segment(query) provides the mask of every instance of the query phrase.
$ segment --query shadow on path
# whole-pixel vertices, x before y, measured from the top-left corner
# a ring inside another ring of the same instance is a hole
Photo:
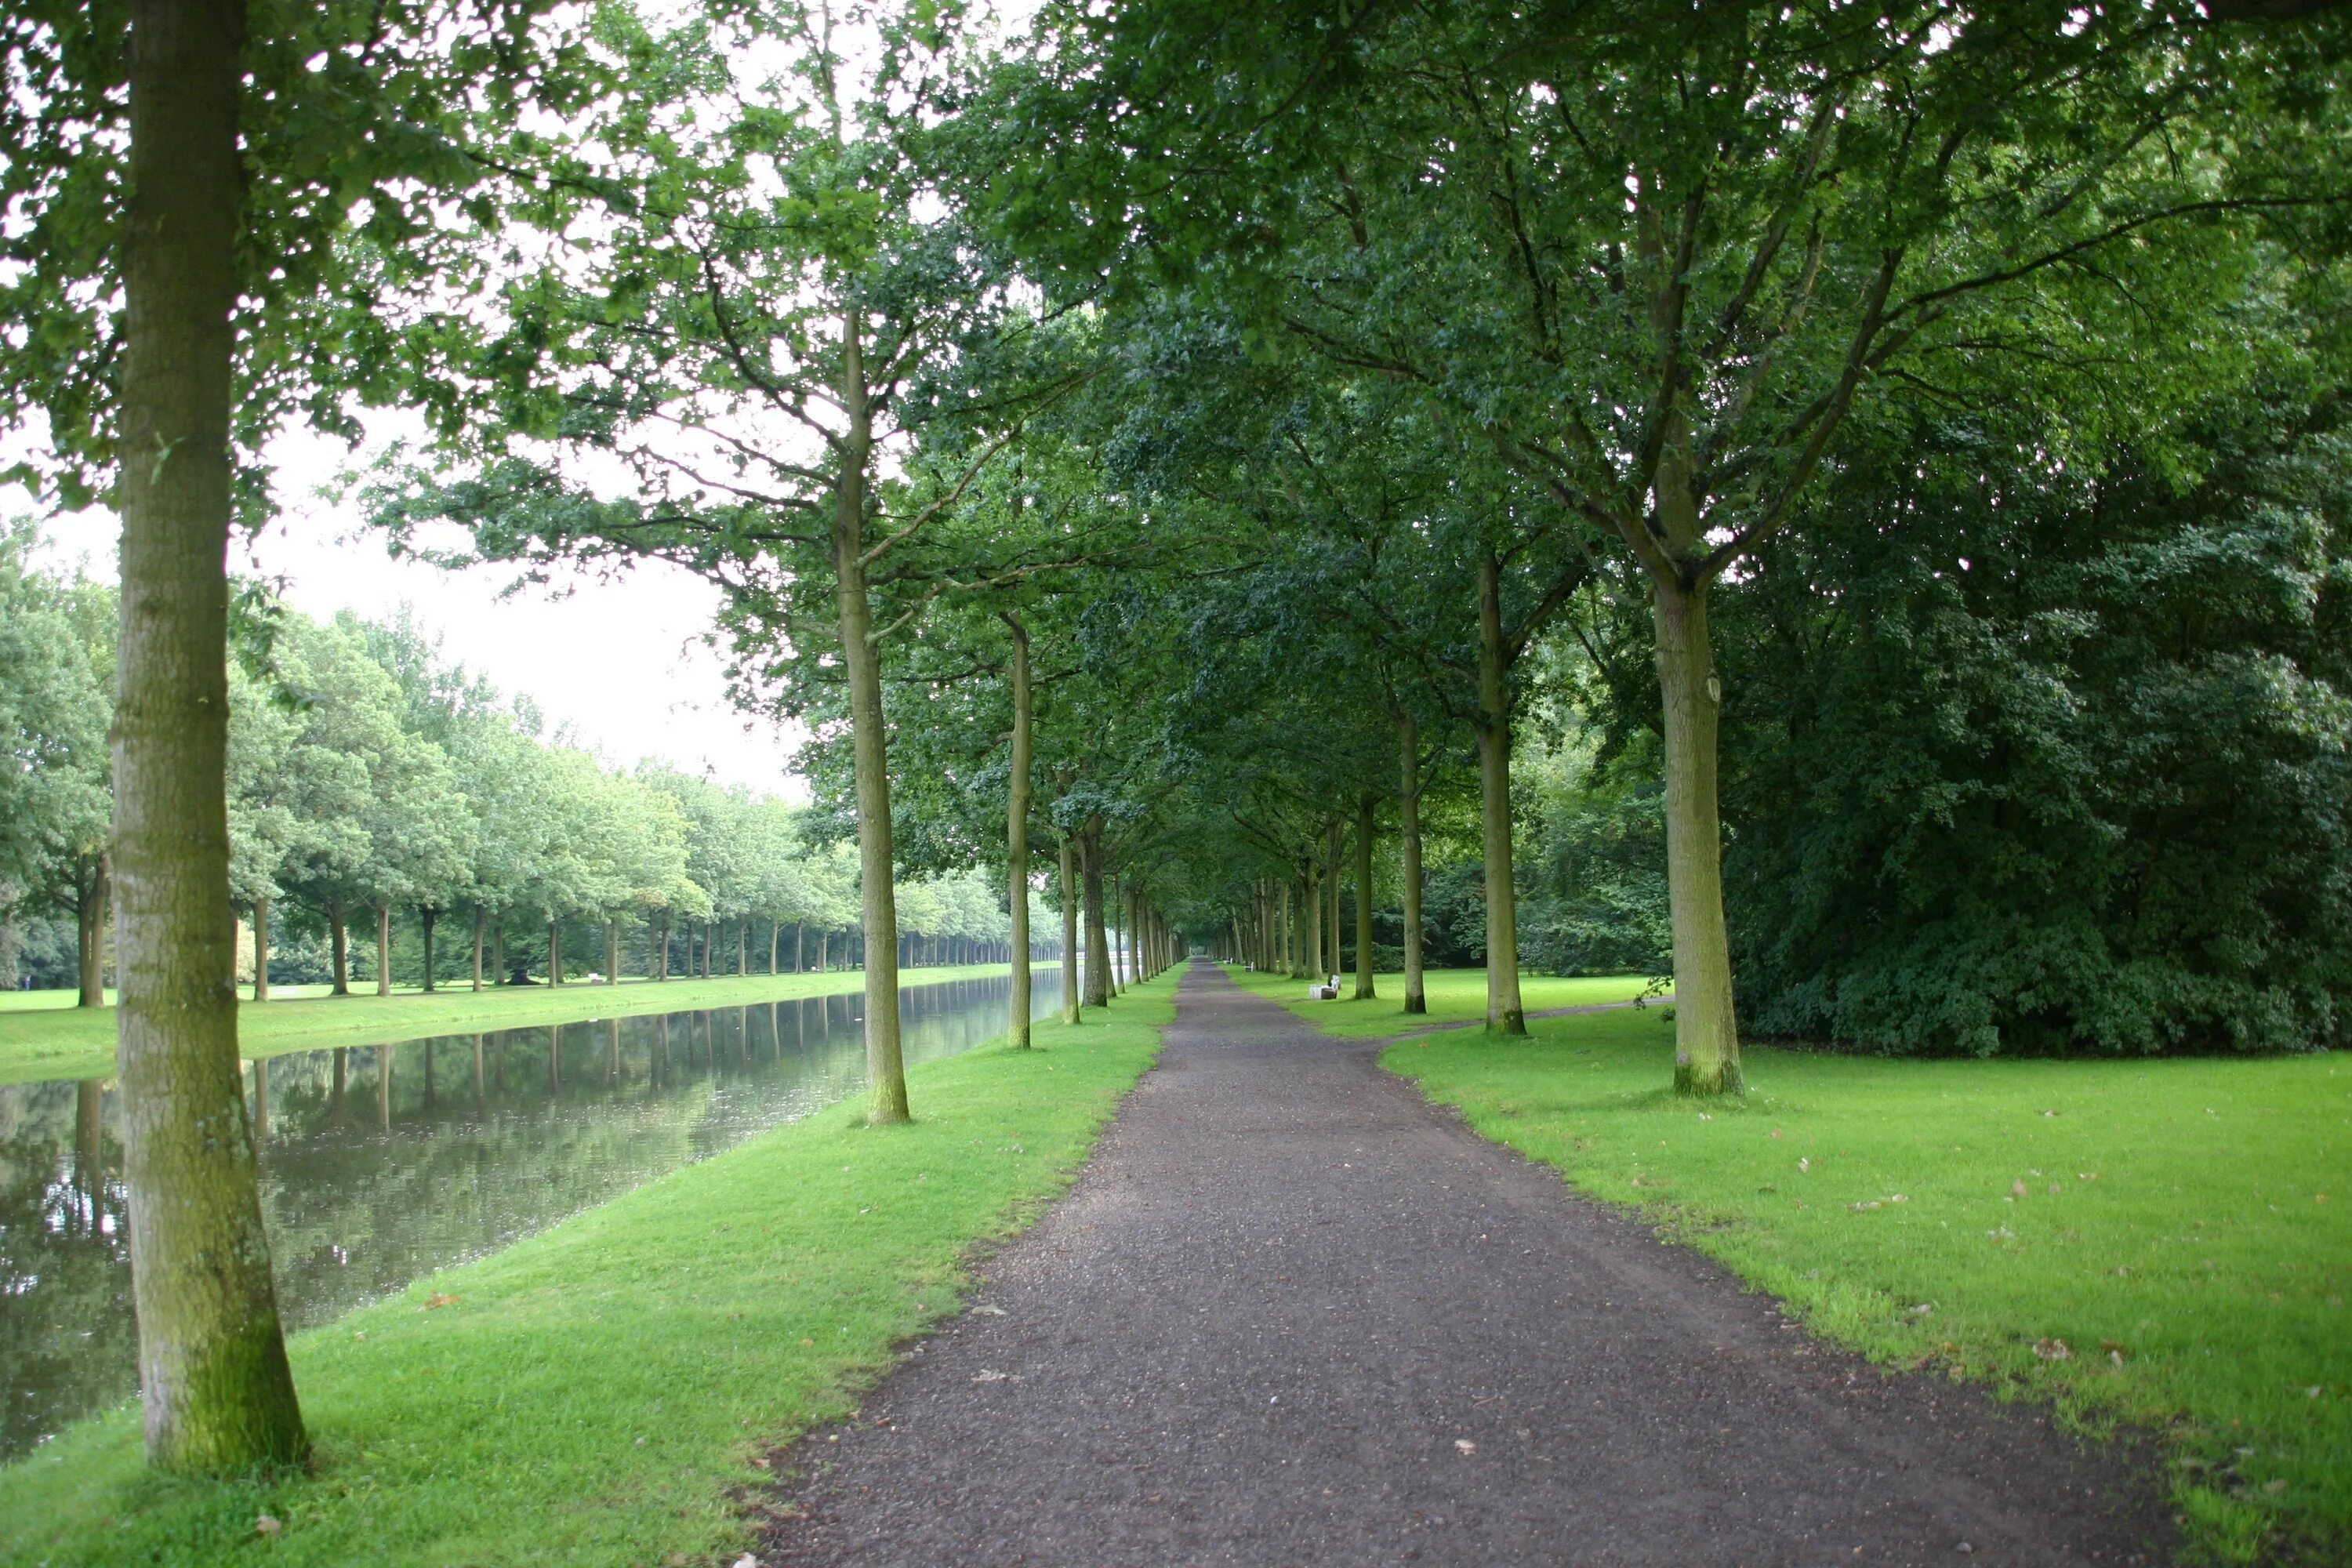
[[[808,1515],[773,1527],[761,1562],[879,1564],[1721,1564],[2164,1563],[2171,1537],[2155,1485],[2116,1449],[2083,1449],[2036,1417],[1932,1377],[1891,1375],[1803,1335],[1711,1263],[1566,1190],[1557,1174],[1480,1140],[1374,1065],[1378,1043],[1326,1037],[1203,963],[1185,975],[1161,1062],[1134,1091],[1071,1194],[989,1263],[976,1309],[918,1347],[849,1424],[778,1456],[779,1489]]]

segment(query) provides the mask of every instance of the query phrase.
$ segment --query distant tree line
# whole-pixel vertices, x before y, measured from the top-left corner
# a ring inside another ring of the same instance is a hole
[[[315,621],[247,595],[243,656],[232,665],[228,792],[238,975],[264,1001],[273,982],[366,989],[567,983],[631,974],[654,979],[860,967],[856,858],[802,807],[652,763],[615,770],[548,729],[528,698],[509,698],[444,659],[411,619]],[[109,758],[116,595],[101,583],[27,566],[33,531],[18,526],[0,541],[0,712],[16,764],[0,788],[0,984],[78,987],[85,1005],[100,1005],[108,975]],[[1012,926],[994,879],[966,871],[912,881],[899,889],[901,950],[908,965],[1002,960]]]

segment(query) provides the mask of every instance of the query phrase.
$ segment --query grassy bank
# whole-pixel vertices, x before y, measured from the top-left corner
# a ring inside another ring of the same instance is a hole
[[[1363,1002],[1352,999],[1353,973],[1344,976],[1339,1000],[1307,1001],[1307,982],[1229,968],[1228,973],[1246,988],[1281,1003],[1327,1032],[1349,1037],[1380,1037],[1434,1024],[1484,1020],[1486,1009],[1486,977],[1483,970],[1428,971],[1424,975],[1425,1016],[1409,1017],[1401,1011],[1404,988],[1402,973],[1375,974],[1376,997]],[[1521,982],[1523,1009],[1530,1015],[1550,1008],[1625,1001],[1642,995],[1649,983],[1642,976],[1559,977],[1523,973]]]
[[[0,1474],[0,1560],[15,1565],[353,1564],[643,1564],[728,1562],[748,1536],[730,1490],[760,1478],[751,1462],[765,1447],[854,1409],[857,1390],[887,1366],[896,1343],[956,1309],[961,1261],[973,1242],[1015,1229],[1066,1184],[1119,1100],[1150,1061],[1172,1008],[1173,975],[1146,984],[1076,1028],[1040,1023],[1034,1052],[992,1047],[911,1070],[914,1127],[868,1131],[845,1104],[662,1179],[487,1259],[422,1280],[397,1297],[294,1339],[289,1349],[319,1459],[310,1475],[233,1485],[166,1480],[142,1470],[134,1411],[81,1425]],[[267,1541],[256,1530],[265,1515],[283,1527]]]
[[[461,1034],[678,1010],[732,1006],[863,991],[863,972],[838,972],[593,984],[421,992],[400,989],[392,995],[307,996],[240,1008],[240,1055],[248,1059],[308,1049],[394,1043],[436,1035]],[[111,1008],[0,1011],[0,1084],[66,1078],[109,1077],[113,1071],[116,1014]],[[903,969],[902,980],[909,985],[1003,975],[1006,964]]]
[[[2340,1055],[2285,1059],[2100,1062],[1899,1061],[1751,1048],[1747,1101],[1705,1107],[1667,1093],[1671,1035],[1660,1010],[1539,1021],[1529,1042],[1446,1033],[1390,1047],[1383,1060],[1492,1138],[1559,1169],[1580,1191],[1631,1207],[1789,1304],[1814,1331],[1886,1363],[1936,1368],[2043,1398],[2093,1430],[2120,1421],[2162,1432],[2172,1460],[2176,1504],[2207,1560],[2244,1563],[2282,1549],[2300,1563],[2352,1563],[2352,1061]]]

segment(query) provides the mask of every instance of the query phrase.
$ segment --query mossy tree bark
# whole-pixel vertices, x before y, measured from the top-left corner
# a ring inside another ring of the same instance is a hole
[[[104,1007],[104,917],[110,897],[108,855],[96,851],[79,857],[76,870],[77,960],[78,1007]]]
[[[125,314],[120,397],[121,630],[113,748],[119,957],[118,1068],[145,1445],[149,1461],[164,1469],[226,1475],[302,1459],[308,1446],[281,1334],[238,1061],[225,775],[227,732],[226,551],[231,519],[230,418],[236,243],[243,199],[236,136],[246,7],[236,0],[132,0],[130,178],[123,257]]]
[[[1372,920],[1373,844],[1376,829],[1373,800],[1367,796],[1360,802],[1356,831],[1356,862],[1355,876],[1357,963],[1354,996],[1359,1000],[1375,997],[1373,924]]]
[[[1509,769],[1512,716],[1501,615],[1499,563],[1490,549],[1479,560],[1479,703],[1474,724],[1481,772],[1481,831],[1486,910],[1487,1029],[1518,1036],[1527,1033],[1518,974],[1512,848]]]
[[[1100,817],[1091,817],[1079,833],[1079,853],[1085,921],[1085,1005],[1106,1007],[1110,995],[1108,981]]]
[[[1034,702],[1028,635],[1017,616],[1003,616],[1012,637],[1010,677],[1013,713],[1008,784],[1007,830],[1007,896],[1011,929],[1010,963],[1009,1030],[1013,1047],[1024,1049],[1031,1046],[1032,979],[1030,968],[1028,818],[1032,805],[1032,739]]]
[[[254,979],[254,1001],[260,1004],[268,1000],[268,971],[270,942],[270,900],[265,897],[256,899],[253,903],[253,921],[255,956]]]
[[[839,635],[849,696],[866,955],[864,1028],[869,1083],[868,1122],[878,1126],[910,1121],[899,1027],[894,856],[880,661],[874,641],[864,539],[872,430],[859,311],[844,311],[838,395],[846,428],[836,453],[840,466],[833,498],[832,534]]]
[[[1400,826],[1402,886],[1402,931],[1404,982],[1403,1011],[1410,1016],[1426,1014],[1422,926],[1423,862],[1419,811],[1421,791],[1416,720],[1409,709],[1399,709],[1398,724],[1401,760]]]

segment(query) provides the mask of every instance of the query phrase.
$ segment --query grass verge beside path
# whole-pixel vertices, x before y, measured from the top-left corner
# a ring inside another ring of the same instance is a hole
[[[0,1562],[59,1568],[140,1563],[323,1565],[700,1564],[728,1561],[750,1538],[730,1493],[759,1477],[752,1458],[813,1425],[844,1416],[904,1339],[956,1310],[962,1260],[974,1242],[1015,1231],[1068,1184],[1117,1104],[1151,1060],[1172,1008],[1173,973],[1140,986],[1074,1028],[1041,1021],[1029,1053],[997,1046],[910,1069],[914,1126],[869,1131],[850,1101],[668,1175],[492,1257],[419,1281],[396,1297],[294,1338],[289,1347],[318,1459],[310,1474],[276,1481],[196,1483],[152,1476],[141,1467],[135,1410],[84,1423],[0,1474]],[[273,1541],[256,1532],[263,1515],[283,1522]]]
[[[394,1043],[429,1037],[863,992],[863,971],[834,971],[822,973],[755,974],[663,982],[625,980],[619,984],[442,990],[278,1000],[239,1007],[239,1055],[248,1060],[299,1050]],[[0,1085],[55,1079],[111,1077],[115,1067],[115,1010],[109,1008],[0,1012]],[[902,983],[910,986],[1008,974],[1006,963],[902,969]]]
[[[1425,1016],[1402,1014],[1403,974],[1376,973],[1376,997],[1363,1002],[1352,999],[1353,974],[1343,975],[1340,999],[1311,1002],[1305,997],[1307,982],[1228,967],[1227,973],[1245,988],[1279,1003],[1328,1033],[1352,1037],[1378,1037],[1438,1024],[1483,1021],[1486,1014],[1486,978],[1484,970],[1430,971],[1424,973]],[[1522,973],[1522,1006],[1529,1016],[1544,1009],[1627,1001],[1641,995],[1650,984],[1643,976],[1548,976]]]
[[[1815,1331],[1880,1361],[1992,1381],[2002,1392],[2045,1398],[2089,1431],[2124,1423],[2161,1432],[2171,1461],[2176,1508],[2207,1561],[2352,1563],[2352,1058],[2127,1061],[1910,1061],[1749,1048],[1746,1101],[1705,1105],[1668,1093],[1671,1037],[1659,1011],[1541,1020],[1527,1042],[1465,1031],[1399,1043],[1381,1058],[1486,1135],[1558,1169],[1580,1192],[1628,1206],[1783,1301]]]

